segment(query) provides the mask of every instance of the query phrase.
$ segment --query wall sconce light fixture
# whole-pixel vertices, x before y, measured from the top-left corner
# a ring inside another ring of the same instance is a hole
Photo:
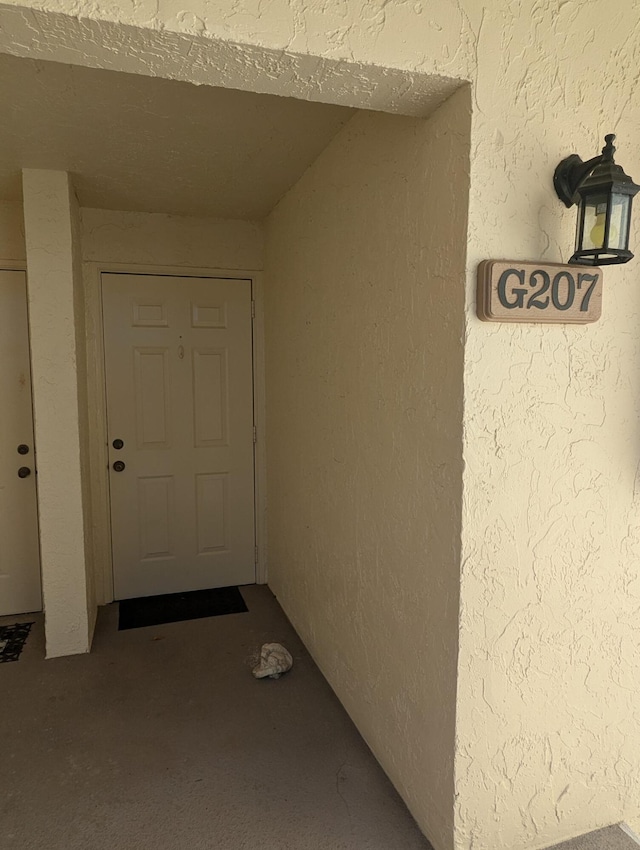
[[[558,196],[568,208],[578,203],[578,216],[576,234],[575,252],[569,261],[570,264],[596,266],[628,262],[633,256],[628,247],[633,198],[640,189],[613,159],[615,134],[605,136],[606,143],[601,154],[585,162],[576,154],[567,157],[557,166],[554,176],[554,185]]]

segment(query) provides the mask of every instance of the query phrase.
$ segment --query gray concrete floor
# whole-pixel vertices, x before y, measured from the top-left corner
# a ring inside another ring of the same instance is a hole
[[[638,850],[639,845],[617,826],[611,826],[561,844],[555,845],[547,850]]]
[[[243,588],[250,613],[117,632],[117,605],[102,609],[91,655],[44,661],[41,617],[19,662],[0,664],[0,848],[9,850],[313,850],[430,850],[428,844],[302,645],[266,587]],[[279,680],[254,680],[250,672],[262,642],[282,641],[294,655],[294,670]]]
[[[101,610],[91,655],[45,661],[42,614],[0,619],[0,625],[35,620],[35,626],[19,661],[0,665],[0,849],[5,850],[432,850],[321,675],[266,587],[242,588],[250,613],[117,632],[117,604]],[[294,655],[294,670],[277,681],[255,681],[250,673],[262,642],[282,641]],[[637,850],[638,845],[616,826],[557,845],[547,850]]]

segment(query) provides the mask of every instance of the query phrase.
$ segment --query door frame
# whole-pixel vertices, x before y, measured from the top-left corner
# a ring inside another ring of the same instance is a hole
[[[92,525],[93,529],[93,569],[98,606],[114,602],[114,590],[109,479],[105,356],[101,276],[105,273],[117,273],[165,276],[222,278],[236,280],[250,280],[255,314],[252,319],[253,392],[254,424],[256,428],[256,441],[254,445],[254,498],[256,562],[256,583],[266,584],[268,576],[266,526],[265,380],[263,279],[260,272],[247,270],[100,262],[84,262],[83,267],[85,298],[86,341],[89,417],[89,439]]]

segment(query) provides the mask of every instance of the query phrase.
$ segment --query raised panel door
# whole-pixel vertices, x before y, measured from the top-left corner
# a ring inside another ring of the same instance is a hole
[[[249,280],[120,274],[102,274],[103,293],[114,577],[116,599],[255,582],[255,567],[252,344],[251,335],[251,285]],[[122,441],[122,448],[113,447],[116,440]]]

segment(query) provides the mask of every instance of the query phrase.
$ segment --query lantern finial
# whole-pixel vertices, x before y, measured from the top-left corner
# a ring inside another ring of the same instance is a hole
[[[613,161],[613,157],[616,149],[613,143],[615,141],[616,135],[614,134],[607,134],[605,137],[605,145],[602,150],[602,156],[604,160],[609,161]]]

